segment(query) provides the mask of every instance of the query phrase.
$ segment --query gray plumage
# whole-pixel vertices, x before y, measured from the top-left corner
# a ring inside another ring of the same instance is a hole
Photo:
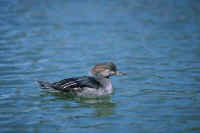
[[[85,76],[72,78],[64,79],[60,81],[52,83],[42,81],[38,81],[39,84],[42,89],[53,89],[64,92],[71,93],[78,96],[87,96],[85,97],[95,96],[93,97],[99,96],[108,95],[112,93],[113,91],[112,85],[109,79],[110,76],[115,75],[122,75],[125,73],[118,72],[116,67],[113,63],[109,62],[108,63],[104,63],[95,65],[91,70],[91,75],[92,73],[93,77],[89,76]]]

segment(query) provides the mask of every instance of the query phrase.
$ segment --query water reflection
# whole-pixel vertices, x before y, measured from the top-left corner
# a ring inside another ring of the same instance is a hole
[[[51,101],[56,102],[61,101],[65,103],[67,103],[62,106],[67,110],[72,109],[76,109],[78,110],[82,108],[92,109],[94,110],[92,114],[92,116],[97,117],[104,117],[114,115],[114,113],[113,111],[116,106],[116,103],[112,102],[112,100],[110,96],[106,96],[97,98],[85,98],[73,97],[72,95],[64,93],[58,92],[45,92],[40,96],[44,98],[46,103],[51,102]],[[76,115],[75,117],[77,117]]]
[[[188,132],[193,133],[200,132],[199,126],[200,120],[199,112],[200,106],[200,93],[199,89],[200,85],[200,33],[199,29],[200,23],[199,15],[200,9],[200,0],[163,0],[151,1],[147,0],[85,1],[61,0],[57,1],[53,0],[44,1],[38,0],[0,0],[0,83],[0,132],[74,132],[82,133],[115,132],[125,132],[129,133],[136,132]],[[114,95],[110,97],[106,97],[99,99],[83,99],[75,98],[61,94],[54,94],[40,91],[37,84],[33,84],[34,80],[56,81],[67,77],[85,75],[92,64],[111,60],[120,66],[118,67],[129,74],[121,79],[113,78],[113,85],[117,87]],[[134,122],[135,126],[130,124]]]

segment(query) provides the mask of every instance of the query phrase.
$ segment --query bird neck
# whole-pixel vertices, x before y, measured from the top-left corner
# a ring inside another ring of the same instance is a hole
[[[103,89],[109,93],[112,93],[113,89],[112,88],[111,80],[110,82],[109,78],[104,77],[100,75],[96,75],[94,76],[97,81],[101,84],[102,88]]]

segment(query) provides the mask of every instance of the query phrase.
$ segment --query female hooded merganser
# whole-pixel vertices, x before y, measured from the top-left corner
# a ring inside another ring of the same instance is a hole
[[[90,74],[91,72],[92,76],[86,76],[71,78],[66,79],[56,82],[52,83],[40,81],[38,81],[42,89],[54,89],[59,91],[66,92],[73,94],[77,96],[84,97],[91,97],[89,96],[95,97],[109,95],[113,92],[113,90],[111,82],[109,79],[110,76],[117,75],[125,75],[125,73],[119,72],[118,72],[116,67],[114,63],[110,62],[106,62],[108,63],[103,63],[95,65],[90,71]]]

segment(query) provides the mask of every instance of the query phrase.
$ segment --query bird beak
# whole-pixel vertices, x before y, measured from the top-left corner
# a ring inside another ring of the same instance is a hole
[[[126,73],[120,72],[116,71],[118,72],[115,72],[116,75],[121,75],[119,76],[126,75]]]

